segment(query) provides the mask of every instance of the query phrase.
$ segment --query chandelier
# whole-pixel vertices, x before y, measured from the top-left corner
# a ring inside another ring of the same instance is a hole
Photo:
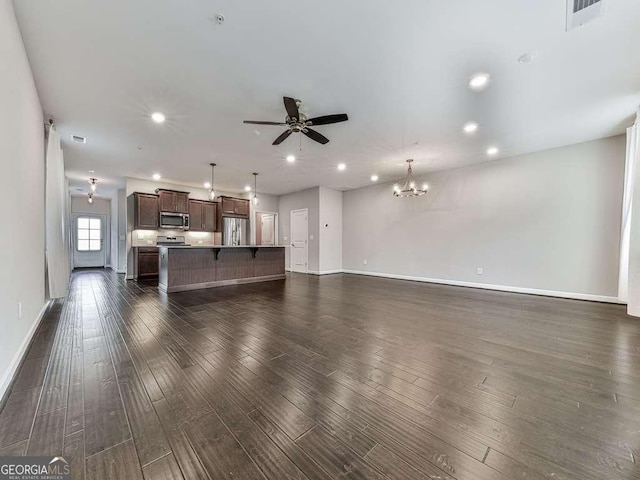
[[[393,195],[397,197],[415,197],[423,195],[427,193],[428,187],[426,183],[422,185],[422,189],[417,188],[415,180],[413,179],[412,166],[413,159],[407,159],[408,166],[408,170],[406,179],[404,184],[402,187],[398,184],[395,184],[394,187]]]

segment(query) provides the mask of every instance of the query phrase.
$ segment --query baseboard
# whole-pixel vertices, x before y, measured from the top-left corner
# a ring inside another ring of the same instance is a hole
[[[41,310],[34,321],[14,356],[9,367],[0,381],[0,405],[4,405],[6,399],[5,397],[11,386],[18,371],[20,366],[34,335],[38,328],[47,310],[52,302],[52,300],[48,300],[44,304]]]
[[[317,275],[327,275],[343,273],[343,269],[337,269],[335,270],[313,271],[309,269],[308,274]]]
[[[387,278],[456,286],[508,292],[543,296],[572,299],[607,303],[622,304],[627,303],[620,300],[616,297],[571,292],[567,292],[528,288],[489,284],[462,281],[438,279],[432,278],[402,275],[373,272],[344,269],[343,273]]]

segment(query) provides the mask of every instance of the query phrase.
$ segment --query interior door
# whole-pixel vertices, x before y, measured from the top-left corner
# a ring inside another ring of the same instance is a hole
[[[261,245],[275,245],[275,214],[262,214],[261,219]]]
[[[106,257],[105,239],[106,235],[107,222],[106,215],[98,215],[76,214],[74,217],[74,251],[73,258],[74,268],[91,267],[105,267]]]
[[[295,272],[307,273],[308,269],[308,210],[305,209],[291,211],[291,220],[290,224],[291,230],[291,270]]]

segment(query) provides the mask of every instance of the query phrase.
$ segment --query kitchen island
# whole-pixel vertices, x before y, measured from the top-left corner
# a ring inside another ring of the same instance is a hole
[[[285,279],[285,247],[281,246],[219,246],[159,246],[159,289],[168,293],[238,284],[259,282]]]

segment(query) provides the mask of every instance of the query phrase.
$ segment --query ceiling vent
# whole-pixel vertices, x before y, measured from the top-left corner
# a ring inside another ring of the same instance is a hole
[[[74,142],[79,143],[86,144],[87,140],[86,137],[81,136],[77,135],[71,135],[71,140]]]
[[[575,28],[583,25],[604,15],[605,11],[605,6],[608,0],[567,0],[567,17],[566,30],[569,31]]]

